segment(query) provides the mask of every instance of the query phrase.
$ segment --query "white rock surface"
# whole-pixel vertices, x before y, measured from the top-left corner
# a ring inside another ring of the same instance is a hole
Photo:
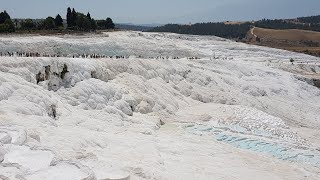
[[[28,147],[24,146],[17,146],[13,145],[7,147],[7,153],[5,154],[3,163],[19,164],[21,166],[25,168],[29,168],[31,172],[32,171],[37,171],[44,168],[48,168],[54,157],[53,153],[49,151],[39,150],[32,150]]]
[[[172,179],[320,179],[320,133],[320,90],[312,84],[310,77],[316,77],[320,71],[320,58],[279,50],[248,45],[214,37],[181,35],[164,33],[114,32],[101,35],[69,36],[0,36],[0,51],[27,51],[43,53],[80,54],[97,53],[109,55],[132,55],[127,59],[104,58],[98,59],[55,57],[0,57],[0,143],[4,150],[4,160],[0,165],[0,175],[12,179]],[[39,72],[44,78],[50,65],[49,75],[37,84],[37,76]],[[66,66],[68,71],[62,79],[60,75]],[[296,63],[292,66],[289,58],[294,58]],[[180,57],[180,59],[168,58],[164,56]],[[201,59],[187,59],[196,56]]]
[[[61,162],[53,166],[51,166],[47,169],[45,169],[38,171],[31,175],[26,176],[26,180],[41,180],[45,179],[50,180],[58,180],[56,179],[63,180],[78,180],[83,179],[92,180],[95,178],[88,172],[87,172],[74,164],[65,162]]]

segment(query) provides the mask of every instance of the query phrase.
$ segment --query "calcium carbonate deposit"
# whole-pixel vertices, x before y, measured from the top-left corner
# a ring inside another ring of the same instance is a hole
[[[320,179],[320,88],[317,83],[320,78],[320,58],[286,51],[243,44],[215,37],[181,35],[165,33],[111,32],[101,34],[76,36],[70,35],[42,36],[38,35],[0,36],[0,117],[0,179],[12,179],[41,180],[45,179],[60,180],[116,180],[157,179],[161,180],[214,179],[232,180],[237,179],[253,180],[260,179],[305,179],[316,180]],[[20,52],[38,53],[37,57],[19,56]],[[290,61],[291,57],[295,60],[293,65]]]

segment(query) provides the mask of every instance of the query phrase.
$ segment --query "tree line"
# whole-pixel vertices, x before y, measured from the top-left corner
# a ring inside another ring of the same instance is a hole
[[[29,31],[34,30],[56,30],[58,29],[62,30],[64,29],[63,20],[62,18],[59,14],[54,18],[50,16],[43,20],[38,22],[34,20],[30,19],[21,20],[21,21],[16,23],[16,26],[17,30],[25,30]],[[19,26],[18,24],[19,22]]]
[[[114,29],[115,25],[112,19],[108,18],[105,20],[96,20],[92,18],[89,12],[86,15],[82,13],[78,12],[73,8],[72,11],[70,7],[67,8],[66,23],[63,19],[60,14],[56,15],[55,18],[50,16],[43,20],[35,20],[31,19],[17,20],[17,19],[13,21],[9,15],[6,11],[0,13],[0,33],[9,33],[17,31],[27,31],[48,30],[57,30],[80,31],[87,31],[85,32],[95,31],[98,29],[102,30],[109,29]]]
[[[152,32],[169,32],[183,34],[204,35],[212,35],[221,37],[225,38],[236,39],[240,39],[245,38],[246,35],[249,30],[251,25],[250,23],[238,24],[213,23],[196,23],[198,24],[190,25],[189,25],[168,24],[164,26],[153,28],[155,29],[149,30]]]
[[[320,19],[318,20],[317,21],[318,16],[315,16],[311,17],[296,18],[298,19],[296,20],[287,20],[277,19],[273,20],[267,19],[263,19],[259,21],[256,21],[253,25],[257,27],[263,28],[274,29],[297,29],[315,31],[320,31]],[[315,21],[313,22],[311,21],[313,20]],[[312,23],[308,23],[308,22],[312,22]],[[315,19],[313,18],[314,17],[315,17]]]
[[[301,23],[305,23],[316,24],[320,24],[320,15],[316,16],[303,17],[297,18],[297,21]]]
[[[239,24],[217,23],[212,22],[206,23],[199,23],[191,25],[168,24],[163,26],[152,28],[154,29],[148,30],[151,32],[169,32],[182,34],[205,35],[212,35],[225,38],[234,39],[238,39],[240,40],[246,37],[247,34],[251,27],[256,27],[272,29],[296,29],[316,31],[320,32],[320,16],[312,16],[308,17],[303,17],[293,20],[273,19],[275,20],[268,19],[264,19],[254,22],[239,23]]]
[[[83,13],[77,12],[76,12],[74,8],[71,10],[70,6],[67,10],[67,17],[66,15],[67,21],[67,28],[71,30],[90,31],[94,31],[97,29],[97,25],[96,22],[91,16],[89,12],[85,16]]]

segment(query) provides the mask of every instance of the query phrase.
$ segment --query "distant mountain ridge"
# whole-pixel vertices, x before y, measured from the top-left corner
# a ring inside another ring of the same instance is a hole
[[[233,23],[229,21],[225,22],[213,22],[190,24],[186,25],[176,24],[167,24],[163,26],[159,26],[154,28],[149,31],[153,32],[168,32],[184,34],[203,35],[212,35],[221,37],[225,38],[238,39],[240,40],[246,37],[246,35],[250,28],[254,27],[258,27],[272,29],[299,29],[303,30],[316,31],[320,32],[320,15],[316,15],[318,16],[300,17],[293,19],[263,19],[258,21],[254,21],[240,22]]]
[[[125,30],[142,31],[148,31],[158,26],[160,26],[163,24],[141,24],[125,23],[116,23],[116,28]]]

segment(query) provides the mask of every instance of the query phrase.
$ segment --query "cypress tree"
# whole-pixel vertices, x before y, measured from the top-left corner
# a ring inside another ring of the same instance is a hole
[[[72,25],[72,12],[70,7],[68,7],[67,12],[67,23],[68,27],[71,27]]]
[[[91,20],[91,16],[89,12],[87,13],[87,17],[90,21]]]
[[[55,26],[58,27],[63,27],[63,21],[62,17],[58,14],[55,19]]]
[[[76,26],[77,17],[77,13],[73,7],[72,12],[72,16],[71,14],[72,20],[72,26]]]

